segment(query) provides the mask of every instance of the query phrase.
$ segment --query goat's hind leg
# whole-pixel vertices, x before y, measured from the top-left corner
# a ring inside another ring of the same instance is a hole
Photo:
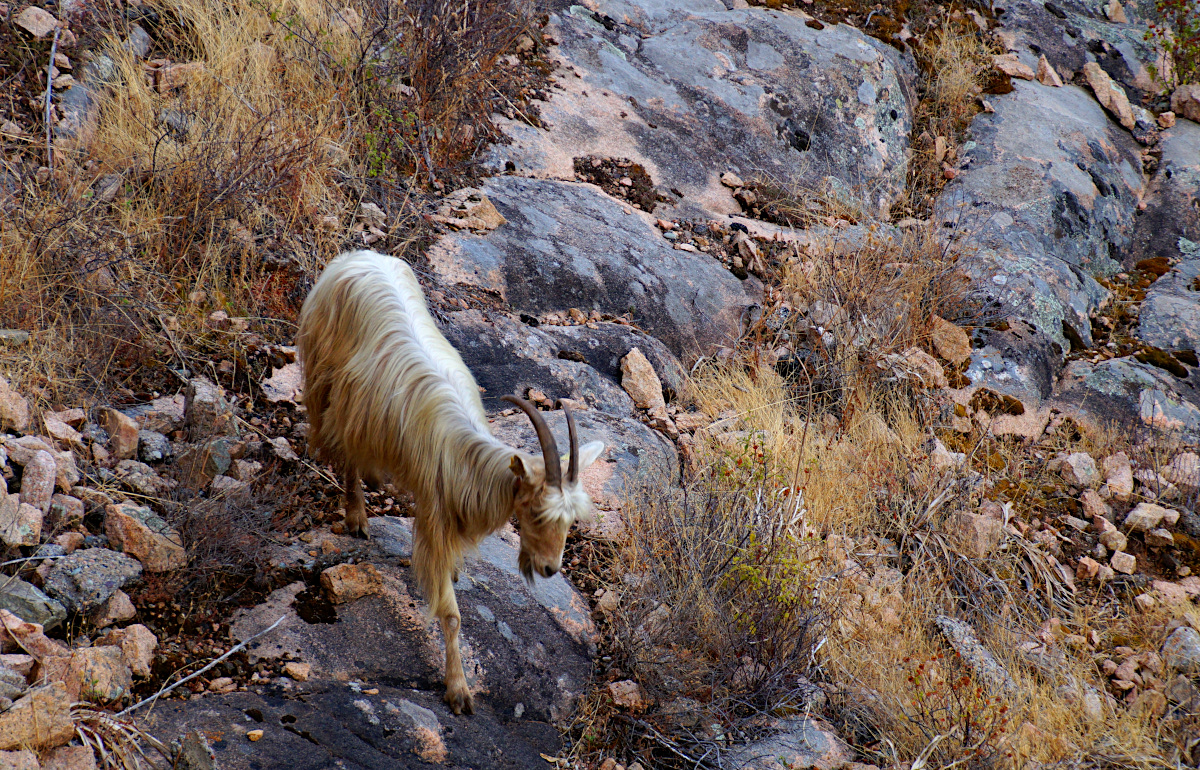
[[[347,535],[368,539],[368,528],[364,494],[360,480],[360,475],[357,468],[347,464],[343,474],[343,480],[345,492],[345,523]]]

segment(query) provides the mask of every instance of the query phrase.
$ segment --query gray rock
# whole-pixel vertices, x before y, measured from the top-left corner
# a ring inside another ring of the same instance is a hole
[[[1162,256],[1173,260],[1183,258],[1184,240],[1200,244],[1200,209],[1194,204],[1200,197],[1200,124],[1186,120],[1178,120],[1174,127],[1161,133],[1159,148],[1162,154],[1157,170],[1149,186],[1146,198],[1147,208],[1138,218],[1133,250],[1125,264],[1130,268],[1137,260]]]
[[[1186,250],[1183,260],[1151,285],[1140,308],[1137,335],[1141,340],[1166,351],[1181,351],[1200,352],[1200,292],[1195,288],[1200,277],[1200,242],[1193,242],[1180,238]]]
[[[175,770],[216,770],[215,753],[204,734],[200,731],[192,730],[182,737],[174,765]]]
[[[28,342],[30,335],[28,331],[12,329],[0,329],[0,344],[9,347],[20,347],[24,345]]]
[[[680,357],[738,338],[742,309],[753,302],[741,283],[716,260],[704,254],[675,250],[662,238],[649,217],[638,212],[626,214],[619,202],[589,185],[511,177],[491,178],[483,191],[508,222],[483,236],[460,232],[445,236],[427,253],[432,267],[443,281],[497,292],[515,312],[533,315],[573,308],[619,315],[631,313],[633,321]]]
[[[6,700],[10,706],[27,688],[27,682],[25,676],[10,668],[0,665],[0,711],[8,707],[3,705]]]
[[[993,298],[1065,351],[1072,349],[1071,337],[1086,346],[1092,345],[1090,315],[1109,294],[1094,278],[1119,271],[1121,254],[1131,243],[1136,207],[1143,187],[1139,149],[1133,139],[1111,120],[1087,92],[1074,86],[1055,88],[1017,80],[1011,94],[989,98],[996,112],[977,115],[970,128],[974,148],[964,145],[968,168],[947,185],[935,206],[938,219],[976,250],[963,266],[975,280],[977,291]]]
[[[552,399],[569,398],[616,416],[629,416],[633,411],[633,404],[620,386],[620,359],[633,347],[641,347],[676,392],[683,387],[683,371],[677,359],[661,342],[632,327],[611,323],[598,323],[585,326],[529,326],[503,314],[471,310],[449,314],[442,331],[458,351],[482,388],[485,404],[497,408],[503,406],[495,399],[504,394],[524,394],[530,388],[540,390]]]
[[[169,439],[161,433],[142,429],[139,433],[138,457],[143,463],[159,462],[171,456],[171,447]]]
[[[600,0],[589,9],[577,4],[552,15],[547,31],[559,44],[555,50],[564,65],[580,75],[557,78],[561,86],[541,108],[542,129],[514,119],[502,125],[513,143],[494,147],[491,161],[499,168],[512,161],[521,173],[572,179],[572,159],[582,156],[627,157],[644,166],[657,186],[684,194],[674,208],[691,216],[738,213],[741,209],[718,179],[727,170],[764,172],[789,181],[800,174],[816,188],[825,179],[873,211],[903,191],[913,98],[903,72],[907,66],[895,50],[845,25],[809,29],[801,16],[762,8],[731,10],[717,0],[665,4],[657,0]]]
[[[1102,423],[1112,421],[1127,425],[1137,425],[1176,435],[1184,441],[1193,442],[1200,440],[1200,411],[1195,390],[1163,369],[1128,358],[1117,358],[1094,364],[1082,360],[1072,362],[1064,369],[1053,398],[1053,403],[1063,409],[1082,413]]]
[[[1018,691],[1017,685],[1005,668],[979,640],[972,627],[963,621],[938,614],[934,622],[955,651],[959,654],[966,665],[995,693],[1011,696]]]
[[[58,626],[66,617],[66,611],[62,604],[49,597],[35,586],[14,576],[0,579],[0,609],[6,609],[25,621],[42,625],[47,631]]]
[[[68,611],[86,613],[95,609],[119,589],[139,579],[142,573],[142,566],[137,560],[104,548],[92,547],[74,553],[58,561],[47,576],[44,588],[49,595],[63,604]]]
[[[1171,633],[1164,643],[1161,652],[1164,661],[1171,670],[1183,674],[1195,674],[1200,673],[1200,633],[1189,626],[1180,626]]]
[[[830,725],[811,717],[778,720],[774,726],[775,734],[767,738],[752,742],[723,756],[723,765],[748,770],[774,770],[781,767],[794,768],[839,768],[853,761],[854,753],[837,735]]]
[[[1087,0],[1055,0],[1049,3],[1038,0],[1015,0],[1004,5],[1002,32],[1012,33],[1018,54],[1035,65],[1039,54],[1044,54],[1065,80],[1089,62],[1095,62],[1126,89],[1131,102],[1137,103],[1145,92],[1157,92],[1149,68],[1156,64],[1157,57],[1153,43],[1146,40],[1146,20],[1155,18],[1153,4],[1147,0],[1125,1],[1124,6],[1130,22],[1122,24],[1113,24],[1104,16],[1103,8],[1106,3]]]

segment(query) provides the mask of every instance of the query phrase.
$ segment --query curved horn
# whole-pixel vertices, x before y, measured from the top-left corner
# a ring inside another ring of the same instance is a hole
[[[567,479],[568,483],[577,483],[579,470],[579,451],[577,431],[574,416],[571,410],[563,400],[559,398],[554,406],[563,410],[567,421],[569,437],[569,457]]]
[[[561,463],[555,439],[544,419],[536,407],[529,402],[514,395],[505,395],[500,398],[518,407],[530,418],[540,443],[545,469],[545,483],[561,487],[562,483],[561,472]]]

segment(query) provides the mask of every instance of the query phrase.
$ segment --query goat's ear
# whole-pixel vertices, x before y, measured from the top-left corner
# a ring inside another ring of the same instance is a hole
[[[531,470],[527,465],[521,454],[514,454],[510,462],[510,470],[518,479],[529,480],[531,474]]]
[[[606,448],[604,443],[600,441],[594,441],[586,444],[579,450],[579,466],[580,472],[585,470],[596,461]]]

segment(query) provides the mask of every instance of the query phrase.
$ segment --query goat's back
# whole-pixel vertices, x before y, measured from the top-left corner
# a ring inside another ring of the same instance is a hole
[[[434,467],[456,435],[468,432],[491,434],[475,380],[457,352],[441,334],[427,308],[421,288],[411,269],[402,260],[370,251],[344,253],[330,263],[311,291],[301,312],[297,343],[305,377],[304,401],[310,421],[309,442],[333,463],[350,463],[368,476],[390,477],[410,488],[422,479],[411,478],[416,469]]]

